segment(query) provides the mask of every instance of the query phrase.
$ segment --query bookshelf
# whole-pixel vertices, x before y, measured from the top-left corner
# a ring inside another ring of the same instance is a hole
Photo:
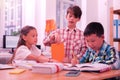
[[[113,45],[114,43],[112,42],[118,42],[118,51],[120,51],[120,38],[114,38],[113,35],[113,20],[114,20],[113,16],[114,14],[118,15],[118,19],[120,19],[120,9],[114,10],[112,9],[114,8],[110,8],[110,44]]]

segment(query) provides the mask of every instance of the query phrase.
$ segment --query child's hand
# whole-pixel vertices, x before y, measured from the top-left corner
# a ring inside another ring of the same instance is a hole
[[[49,37],[51,41],[55,41],[55,35],[53,34],[52,33]]]
[[[56,43],[60,43],[61,39],[60,38],[60,34],[59,33],[55,33],[55,41]]]
[[[76,55],[73,53],[72,52],[73,57],[71,61],[72,66],[74,66],[79,63],[78,58],[77,60],[77,55]]]
[[[53,33],[55,34],[51,34],[49,37],[51,42],[54,43],[60,43],[60,35],[57,33]]]
[[[71,61],[72,66],[74,66],[80,62],[78,60],[73,58]]]

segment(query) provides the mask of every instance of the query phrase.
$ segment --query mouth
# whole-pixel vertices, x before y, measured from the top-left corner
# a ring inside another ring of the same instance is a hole
[[[71,22],[71,24],[75,22],[71,21],[69,21],[70,24]]]
[[[36,43],[37,43],[37,41],[33,41]]]

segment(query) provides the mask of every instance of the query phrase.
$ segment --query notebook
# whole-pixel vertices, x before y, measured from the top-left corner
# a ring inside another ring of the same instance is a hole
[[[7,69],[11,69],[16,68],[14,66],[6,64],[0,64],[0,70]]]
[[[65,65],[63,69],[66,70],[79,70],[83,72],[103,72],[111,70],[111,66],[106,64],[98,63],[90,64],[92,63],[85,63],[83,64],[76,64],[76,66],[73,66],[70,64]]]
[[[61,62],[63,61],[65,54],[64,48],[64,44],[62,43],[55,43],[57,44],[52,44],[51,47],[52,58]]]

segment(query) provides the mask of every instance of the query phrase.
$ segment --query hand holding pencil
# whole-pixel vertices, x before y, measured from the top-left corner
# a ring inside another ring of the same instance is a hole
[[[72,53],[73,58],[72,58],[71,62],[72,66],[77,66],[75,65],[79,63],[79,62],[77,58],[77,55],[74,53]]]

